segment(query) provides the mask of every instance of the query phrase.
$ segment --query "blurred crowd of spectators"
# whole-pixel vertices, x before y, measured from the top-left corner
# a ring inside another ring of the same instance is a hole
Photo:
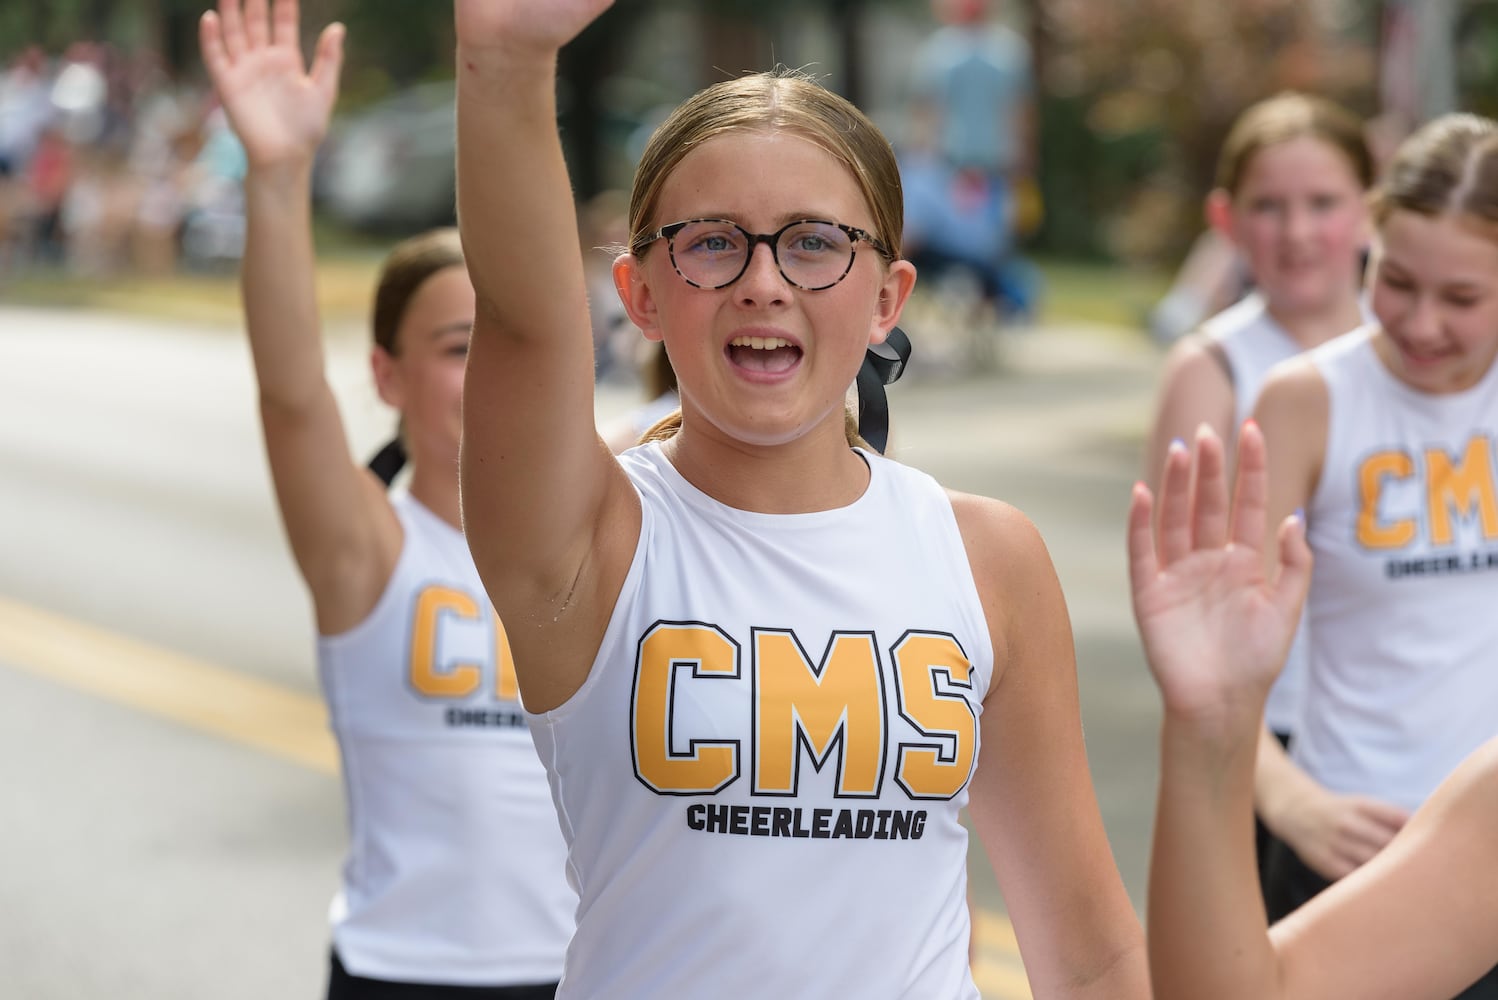
[[[36,45],[24,49],[0,70],[0,276],[15,269],[53,267],[87,275],[167,273],[181,265],[207,267],[237,260],[243,240],[240,182],[244,172],[243,151],[207,92],[171,81],[156,54],[146,49],[128,53],[111,45],[77,42],[55,57]]]

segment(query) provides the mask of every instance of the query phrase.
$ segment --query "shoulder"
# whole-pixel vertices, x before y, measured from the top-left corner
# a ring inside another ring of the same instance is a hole
[[[1199,425],[1206,422],[1221,437],[1228,439],[1233,435],[1237,409],[1237,395],[1226,358],[1217,343],[1199,334],[1191,334],[1173,345],[1162,366],[1150,442],[1148,468],[1157,470],[1169,441],[1175,438],[1189,439]]]
[[[1038,529],[1028,517],[1012,505],[992,498],[946,490],[982,601],[992,620],[992,608],[1006,608],[1005,617],[1043,597],[1043,593],[1055,584],[1055,572],[1049,552]]]
[[[1287,497],[1297,503],[1309,501],[1315,493],[1328,447],[1330,415],[1330,397],[1326,381],[1314,363],[1303,354],[1280,363],[1271,370],[1257,399],[1253,414],[1263,433],[1266,444],[1272,495]],[[1271,514],[1277,514],[1277,508],[1271,507]]]
[[[1177,384],[1193,385],[1205,381],[1216,392],[1232,392],[1232,370],[1227,354],[1218,340],[1199,330],[1177,340],[1166,354],[1162,368],[1164,385],[1168,388]]]
[[[1318,416],[1324,421],[1327,412],[1329,397],[1327,382],[1314,356],[1302,355],[1280,362],[1269,371],[1259,395],[1255,409],[1255,417],[1262,422],[1279,418],[1303,419]]]
[[[1016,684],[1033,691],[1062,680],[1066,673],[1054,668],[1074,663],[1071,653],[1071,628],[1065,600],[1047,547],[1035,524],[1015,507],[994,499],[948,491],[987,624],[993,658],[994,679],[988,692],[998,691],[1000,680],[1012,692]]]

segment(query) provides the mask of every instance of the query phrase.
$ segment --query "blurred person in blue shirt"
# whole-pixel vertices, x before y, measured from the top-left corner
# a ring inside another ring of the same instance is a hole
[[[956,265],[971,269],[1003,313],[1028,315],[1034,308],[1035,281],[1030,270],[1014,253],[1017,185],[1029,185],[1032,168],[1032,76],[1030,47],[1023,36],[997,19],[1002,12],[1002,0],[932,0],[932,8],[941,25],[916,52],[912,80],[911,134],[900,159],[907,200],[907,242],[917,266],[940,272]]]

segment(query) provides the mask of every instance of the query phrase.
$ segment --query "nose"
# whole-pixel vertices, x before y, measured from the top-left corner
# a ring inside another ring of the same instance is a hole
[[[1310,238],[1313,230],[1313,220],[1311,211],[1307,207],[1293,204],[1287,208],[1285,224],[1285,235],[1288,241],[1295,243],[1300,243]]]
[[[737,298],[742,305],[759,306],[784,302],[789,293],[789,284],[781,273],[772,248],[767,242],[753,245],[747,268],[734,287]]]
[[[1432,346],[1439,340],[1441,327],[1438,307],[1432,295],[1416,295],[1405,315],[1402,330],[1407,341],[1417,346]]]

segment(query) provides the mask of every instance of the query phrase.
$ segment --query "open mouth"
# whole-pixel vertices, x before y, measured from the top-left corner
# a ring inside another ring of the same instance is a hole
[[[796,366],[803,354],[802,349],[783,338],[767,337],[741,336],[730,341],[727,348],[728,357],[735,366],[750,372],[766,374],[779,374],[789,371]]]

